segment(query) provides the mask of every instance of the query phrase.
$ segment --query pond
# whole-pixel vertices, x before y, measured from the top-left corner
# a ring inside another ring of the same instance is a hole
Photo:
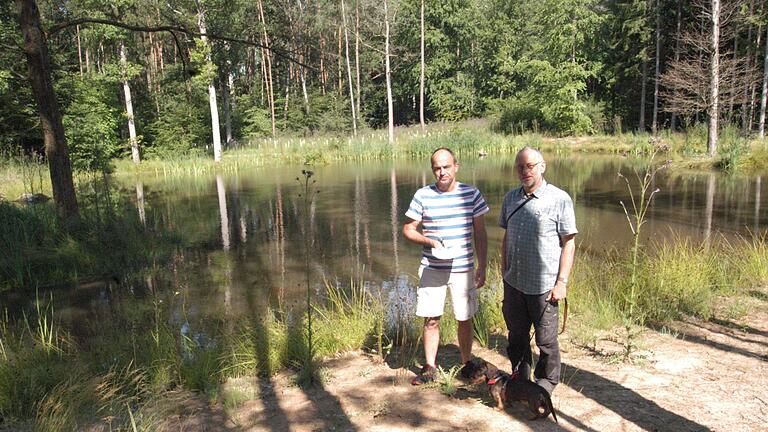
[[[401,233],[405,212],[415,190],[433,180],[428,161],[396,161],[345,163],[313,168],[311,204],[305,214],[302,166],[259,167],[236,173],[180,177],[149,176],[138,181],[120,178],[120,190],[135,202],[137,215],[150,226],[163,226],[180,232],[195,245],[177,257],[170,269],[149,269],[134,288],[140,298],[172,301],[171,319],[183,325],[246,315],[269,306],[287,311],[304,304],[306,291],[305,250],[309,244],[310,284],[314,293],[321,294],[326,283],[347,285],[359,281],[407,309],[412,301],[421,248],[405,241]],[[652,188],[660,188],[652,203],[642,239],[650,243],[687,237],[698,242],[721,233],[727,237],[760,233],[768,229],[768,194],[761,176],[738,177],[712,173],[679,173],[673,170],[659,173]],[[574,200],[578,228],[577,253],[603,254],[614,248],[627,249],[632,235],[620,202],[632,205],[625,181],[616,174],[620,171],[632,181],[636,181],[634,170],[644,173],[642,160],[612,156],[546,155],[549,161],[545,179],[570,193]],[[511,158],[490,157],[463,161],[457,179],[480,188],[492,211],[486,216],[491,264],[497,262],[503,232],[496,223],[504,193],[518,185]],[[109,310],[115,291],[109,284],[97,283],[55,292],[58,315],[75,330]]]

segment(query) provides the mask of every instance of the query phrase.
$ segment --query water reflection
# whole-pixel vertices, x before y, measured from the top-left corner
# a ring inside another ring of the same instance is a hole
[[[326,281],[344,284],[363,279],[371,290],[396,301],[397,309],[389,313],[401,316],[410,315],[420,249],[401,241],[401,228],[408,203],[415,190],[432,180],[428,161],[387,162],[338,164],[315,169],[319,193],[309,210],[306,230],[302,219],[303,199],[296,177],[303,167],[284,166],[254,169],[229,176],[157,178],[126,184],[125,193],[135,194],[140,220],[178,230],[193,247],[180,252],[165,274],[149,270],[156,277],[143,288],[151,292],[179,293],[169,297],[178,313],[174,321],[179,327],[187,321],[191,332],[200,331],[201,322],[213,322],[223,316],[239,317],[262,313],[269,306],[283,311],[304,304],[304,244],[312,244],[312,288],[321,295]],[[749,235],[768,229],[768,215],[760,177],[729,177],[714,173],[680,174],[673,170],[662,173],[655,184],[661,190],[653,203],[643,241],[672,239],[675,235],[701,242],[720,233]],[[551,158],[545,178],[570,193],[574,200],[580,234],[577,239],[581,253],[601,253],[612,248],[625,248],[632,235],[618,200],[629,202],[629,194],[616,173],[643,169],[642,161],[617,157],[586,157],[577,155],[567,158]],[[494,225],[505,193],[518,184],[511,158],[487,158],[483,160],[464,159],[457,178],[479,187],[491,209],[487,220],[490,260],[498,255],[503,231]],[[104,290],[73,292],[65,300],[86,315],[111,300],[96,300]]]
[[[760,206],[761,184],[761,176],[758,176],[755,181],[755,194],[754,205],[755,209],[754,214],[754,224],[753,231],[756,233],[760,230]]]
[[[221,227],[221,236],[222,246],[225,251],[230,249],[230,240],[229,221],[227,207],[227,203],[226,190],[223,178],[220,174],[216,174],[216,184],[218,200],[220,225]]]
[[[399,265],[398,242],[400,234],[401,218],[398,212],[398,202],[397,179],[395,168],[390,169],[390,189],[391,197],[390,201],[391,205],[390,217],[390,221],[392,233],[392,246],[394,261],[394,275],[396,278],[399,274]]]
[[[706,197],[705,220],[706,218],[705,227],[704,240],[708,248],[711,241],[712,225],[712,216],[714,204],[715,188],[716,181],[714,173],[709,173],[708,177],[706,193]]]
[[[142,224],[146,226],[146,220],[145,203],[143,183],[138,180],[135,185],[137,207],[139,218]]]

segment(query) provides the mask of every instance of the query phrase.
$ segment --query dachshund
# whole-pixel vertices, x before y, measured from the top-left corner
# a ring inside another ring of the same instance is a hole
[[[489,385],[489,392],[496,402],[496,410],[504,410],[510,401],[517,400],[527,402],[529,409],[533,415],[530,420],[549,417],[550,412],[557,424],[558,420],[552,403],[550,394],[541,386],[523,377],[516,370],[512,375],[501,371],[493,364],[480,359],[476,359],[471,362],[470,370],[467,374],[472,384],[479,384],[485,382]]]

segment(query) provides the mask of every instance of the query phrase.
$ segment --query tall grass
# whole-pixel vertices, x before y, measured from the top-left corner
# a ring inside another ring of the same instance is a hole
[[[733,241],[720,238],[708,244],[675,237],[665,242],[651,245],[652,253],[640,255],[637,264],[637,286],[633,313],[649,323],[661,325],[688,315],[708,319],[713,317],[724,297],[746,297],[749,291],[768,284],[768,236],[762,235],[748,239],[744,238]],[[572,287],[569,292],[575,322],[571,329],[575,342],[591,346],[602,331],[609,331],[622,325],[628,311],[626,300],[631,294],[631,257],[622,251],[612,251],[607,256],[599,257],[587,255],[580,256],[575,267]]]
[[[207,338],[198,337],[202,332],[178,317],[170,301],[145,302],[126,293],[119,298],[111,319],[101,321],[84,342],[77,342],[54,320],[52,308],[43,303],[29,316],[12,323],[5,314],[0,321],[0,414],[7,424],[49,430],[78,430],[94,424],[110,424],[112,429],[143,430],[154,430],[173,404],[169,399],[183,389],[216,400],[231,398],[222,386],[228,379],[274,374],[285,367],[303,370],[308,338],[306,315],[263,309],[251,320],[241,320],[237,325],[218,325],[206,330]],[[742,295],[768,282],[768,237],[758,236],[752,239],[710,242],[709,246],[681,239],[657,245],[638,257],[635,313],[655,323],[664,323],[686,314],[711,318],[722,295]],[[391,307],[372,294],[361,281],[344,286],[330,283],[313,305],[315,316],[312,324],[318,358],[363,349],[376,353],[379,340],[417,343],[416,334],[399,341],[397,327],[384,322],[385,311]],[[602,332],[624,326],[630,285],[630,255],[621,250],[602,256],[580,255],[573,273],[573,282],[569,293],[571,308],[571,340],[592,346]],[[488,344],[493,334],[504,333],[500,301],[503,291],[497,266],[490,265],[487,286],[480,290],[481,308],[474,321],[475,334],[481,344]],[[450,374],[446,374],[445,391],[455,389]],[[252,390],[236,397],[257,397]]]
[[[81,206],[81,223],[73,230],[65,231],[58,226],[54,208],[50,203],[31,206],[20,206],[0,201],[0,250],[7,252],[0,255],[0,291],[11,290],[33,290],[38,287],[56,286],[84,279],[119,279],[124,275],[155,261],[167,260],[181,243],[180,237],[162,225],[146,227],[139,219],[135,211],[126,211],[125,207],[130,204],[123,202],[113,202],[108,207],[103,200],[101,207]]]

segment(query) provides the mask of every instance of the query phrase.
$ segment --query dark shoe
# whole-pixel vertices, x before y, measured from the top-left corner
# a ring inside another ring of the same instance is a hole
[[[419,373],[412,379],[411,384],[414,385],[420,385],[435,381],[434,380],[434,374],[436,370],[434,367],[428,365],[424,365],[421,369]]]
[[[476,368],[473,362],[471,360],[466,362],[465,362],[459,373],[460,377],[466,380],[472,379]]]

